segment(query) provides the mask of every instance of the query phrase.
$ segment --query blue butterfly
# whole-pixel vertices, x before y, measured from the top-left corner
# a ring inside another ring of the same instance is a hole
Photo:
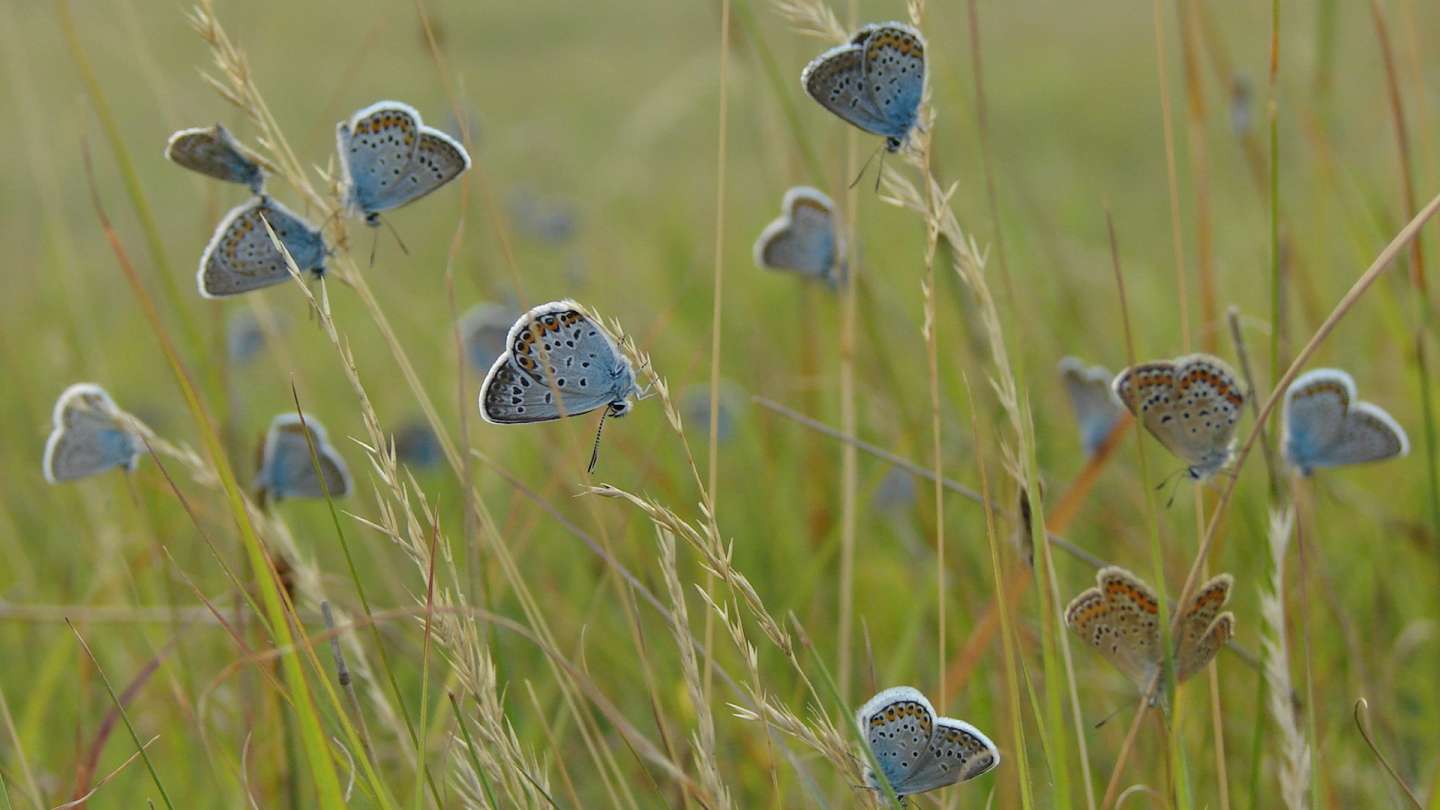
[[[821,279],[834,286],[843,281],[845,268],[842,256],[844,247],[835,218],[834,205],[828,197],[816,189],[801,186],[788,189],[782,201],[782,215],[767,226],[758,238],[753,249],[755,263],[761,267],[792,271],[807,277]]]
[[[1058,367],[1080,430],[1083,449],[1087,456],[1093,456],[1109,436],[1125,412],[1111,390],[1112,374],[1102,366],[1086,367],[1082,361],[1073,357],[1064,357]]]
[[[925,40],[916,28],[899,22],[868,25],[858,31],[849,42],[826,51],[807,65],[801,76],[802,85],[808,94],[827,109],[849,123],[869,133],[885,136],[887,150],[893,153],[899,151],[917,123],[925,82]]]
[[[259,158],[236,141],[224,126],[218,123],[211,127],[180,130],[172,134],[165,151],[165,157],[180,166],[216,179],[249,186],[254,195],[263,194],[264,175]]]
[[[606,417],[623,417],[633,408],[632,396],[645,396],[637,390],[634,368],[608,333],[573,301],[563,300],[535,307],[516,321],[508,334],[506,350],[496,359],[480,390],[479,407],[484,420],[497,424],[519,424],[547,421],[583,414],[605,407],[600,430]],[[592,472],[598,456],[599,429],[590,464]]]
[[[1408,454],[1409,444],[1405,432],[1387,412],[1372,403],[1357,401],[1355,383],[1349,374],[1337,369],[1316,369],[1299,376],[1287,390],[1284,407],[1285,441],[1284,451],[1287,459],[1302,475],[1309,476],[1318,468],[1332,467],[1383,460]]]
[[[266,222],[283,244],[301,272],[309,271],[317,278],[324,276],[327,248],[319,231],[273,199],[262,196],[230,211],[218,226],[202,256],[197,274],[197,284],[200,294],[206,298],[226,297],[282,283],[291,278],[285,257],[272,241]]]
[[[43,477],[50,483],[70,481],[89,476],[117,467],[130,471],[138,462],[144,444],[106,391],[96,384],[79,383],[66,388],[57,401],[53,413],[53,430],[47,441],[42,464]]]
[[[975,778],[997,767],[1000,761],[1000,752],[991,740],[973,726],[960,720],[937,716],[930,702],[916,689],[901,686],[886,689],[872,697],[857,713],[857,723],[886,780],[899,797],[915,795]],[[878,774],[867,770],[866,779],[874,789],[880,789]]]
[[[262,499],[307,498],[342,497],[350,493],[352,486],[350,475],[343,459],[329,442],[324,427],[311,416],[302,420],[297,413],[284,413],[275,417],[267,431],[261,454],[260,466],[254,487]],[[311,454],[311,441],[314,445],[319,471]]]
[[[446,133],[424,125],[418,112],[408,105],[395,101],[382,101],[356,112],[348,121],[337,124],[337,148],[344,173],[347,210],[363,217],[369,226],[379,226],[379,213],[403,206],[430,193],[454,179],[470,167],[470,158],[461,144]]]

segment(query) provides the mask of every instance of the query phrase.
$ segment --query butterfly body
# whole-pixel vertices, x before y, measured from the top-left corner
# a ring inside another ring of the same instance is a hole
[[[1120,670],[1142,691],[1148,689],[1164,665],[1158,598],[1149,586],[1132,573],[1115,565],[1098,571],[1096,586],[1081,593],[1071,601],[1065,612],[1066,625]],[[1173,640],[1177,681],[1184,681],[1208,664],[1233,634],[1234,616],[1228,612],[1221,612],[1234,582],[1230,575],[1222,574],[1205,583],[1191,600],[1181,618],[1179,637]],[[1163,680],[1155,701],[1163,699]]]
[[[1284,407],[1285,454],[1287,461],[1303,475],[1309,476],[1317,469],[1383,460],[1408,454],[1409,442],[1404,431],[1387,412],[1375,405],[1357,400],[1355,383],[1349,374],[1337,369],[1316,369],[1299,376],[1287,390]]]
[[[1244,402],[1244,394],[1236,376],[1223,361],[1210,355],[1197,354],[1179,357],[1172,361],[1158,361],[1127,368],[1114,379],[1113,388],[1115,395],[1168,450],[1187,463],[1187,472],[1194,481],[1205,481],[1225,467],[1232,457],[1235,428]]]
[[[323,277],[328,250],[320,232],[272,198],[261,196],[231,210],[220,223],[202,255],[197,273],[197,287],[204,298],[227,297],[283,283],[291,278],[286,258],[271,239],[270,230],[278,237],[301,272],[309,272],[316,278]]]
[[[515,322],[507,337],[505,351],[497,358],[483,384],[479,398],[480,410],[485,420],[499,425],[547,421],[606,408],[609,416],[622,417],[634,406],[629,397],[637,393],[633,368],[609,334],[573,301],[561,300],[536,307]]]
[[[224,126],[218,123],[211,127],[180,130],[172,134],[165,151],[165,157],[178,165],[216,179],[248,186],[255,195],[263,194],[264,174],[258,158],[235,140]]]
[[[337,148],[344,173],[345,202],[349,211],[364,218],[368,226],[378,226],[381,212],[398,208],[424,196],[453,180],[470,167],[470,158],[462,145],[448,134],[424,125],[418,112],[407,104],[395,101],[380,101],[357,112],[348,120],[337,125]]]
[[[338,498],[349,494],[352,489],[351,478],[343,459],[329,441],[324,427],[312,417],[301,418],[298,413],[283,413],[274,418],[266,434],[254,489],[265,497],[277,501],[287,498]],[[314,446],[314,458],[311,453],[312,441]]]
[[[47,441],[42,466],[43,475],[49,483],[72,481],[119,467],[128,471],[134,469],[143,450],[143,443],[126,422],[122,412],[103,388],[92,383],[78,383],[67,388],[58,399],[53,414],[53,429]]]
[[[972,725],[956,719],[937,716],[925,695],[910,687],[893,687],[876,694],[857,712],[856,721],[887,782],[899,797],[915,795],[977,777],[998,766],[1001,755],[992,741]],[[872,788],[880,789],[879,774],[867,770],[866,778]]]
[[[841,119],[867,132],[885,137],[887,150],[893,153],[900,150],[918,121],[925,80],[925,40],[918,30],[903,23],[891,22],[865,26],[854,34],[849,42],[826,51],[808,64],[802,73],[801,84],[810,96]]]
[[[757,265],[765,268],[791,271],[806,277],[820,279],[833,286],[843,281],[844,273],[842,254],[844,249],[835,218],[834,205],[828,196],[811,187],[794,187],[785,193],[782,203],[782,215],[763,229],[754,246],[754,260]]]

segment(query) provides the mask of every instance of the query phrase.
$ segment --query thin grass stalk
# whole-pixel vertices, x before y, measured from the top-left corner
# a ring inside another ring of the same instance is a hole
[[[250,518],[244,499],[214,427],[153,303],[135,271],[96,194],[91,176],[92,201],[103,230],[120,267],[161,347],[162,351],[208,451],[214,469],[226,494],[227,505],[239,529],[255,580],[258,584],[271,632],[277,644],[287,646],[292,639],[281,597],[271,573],[270,565]],[[316,786],[321,809],[336,810],[344,805],[316,708],[311,702],[309,689],[302,667],[288,655],[281,660],[286,682],[295,698],[295,708],[310,771]],[[84,156],[88,171],[89,152]]]
[[[1289,697],[1291,693],[1290,668],[1284,606],[1284,561],[1295,522],[1295,514],[1293,507],[1282,510],[1271,510],[1268,535],[1270,577],[1260,595],[1261,614],[1268,632],[1262,644],[1268,695],[1267,707],[1273,723],[1279,733],[1280,750],[1278,770],[1281,796],[1288,810],[1304,810],[1308,807],[1307,794],[1311,781],[1311,752]]]
[[[838,636],[837,651],[840,695],[845,702],[851,700],[852,648],[854,629],[855,548],[858,513],[858,455],[853,447],[846,446],[841,449],[841,545]],[[843,429],[853,433],[857,422],[856,401],[856,346],[857,306],[860,287],[857,277],[861,271],[856,240],[858,216],[859,192],[851,182],[844,196],[844,211],[846,242],[844,284],[841,294],[841,321],[839,347],[840,418]],[[856,174],[858,134],[853,128],[845,132],[844,162],[846,177],[852,177]],[[858,25],[858,0],[849,0],[846,20],[853,31]]]

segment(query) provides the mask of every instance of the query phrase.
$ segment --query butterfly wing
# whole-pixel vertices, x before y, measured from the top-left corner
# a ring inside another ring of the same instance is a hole
[[[82,383],[71,386],[58,399],[53,417],[54,427],[48,439],[42,463],[42,471],[47,481],[53,483],[76,480],[117,467],[133,469],[139,458],[140,442],[120,420],[118,409],[104,390],[92,384]]]
[[[324,428],[312,418],[302,424],[297,414],[283,414],[274,420],[267,437],[260,475],[261,486],[275,499],[301,497],[305,498],[342,497],[351,491],[351,479],[342,458],[329,442]],[[314,442],[319,471],[311,454],[310,441]],[[306,436],[306,425],[311,430],[309,441]]]
[[[1208,355],[1190,355],[1171,362],[1148,363],[1125,370],[1114,381],[1114,391],[1120,400],[1165,447],[1188,464],[1191,477],[1202,481],[1223,468],[1230,458],[1234,433],[1244,398],[1234,374],[1222,361]]]
[[[936,719],[936,727],[928,750],[903,786],[895,785],[897,792],[906,795],[914,795],[975,778],[997,767],[1000,760],[1000,753],[992,741],[972,725],[952,718],[941,717]]]
[[[1407,455],[1409,451],[1408,437],[1398,423],[1384,410],[1368,402],[1360,402],[1351,407],[1337,441],[1324,452],[1323,456],[1314,460],[1314,466],[1336,466],[1377,461]]]
[[[378,191],[367,200],[366,212],[375,212],[395,209],[421,198],[456,178],[470,167],[470,159],[463,146],[442,131],[422,126],[419,136],[419,144],[408,163],[400,169],[393,182]]]
[[[1284,411],[1285,453],[1291,464],[1303,471],[1310,471],[1340,437],[1350,405],[1355,399],[1355,384],[1349,374],[1337,369],[1316,369],[1303,374],[1295,380],[1286,392]]]
[[[925,45],[923,37],[914,27],[900,23],[888,23],[873,27],[863,43],[863,70],[864,88],[886,126],[886,130],[880,133],[903,142],[915,125],[924,88],[925,70]]]
[[[216,179],[249,186],[254,194],[260,194],[263,187],[263,172],[257,159],[236,141],[222,125],[217,124],[212,127],[180,130],[172,135],[165,150],[165,157],[180,166]]]
[[[1120,407],[1116,403],[1109,385],[1110,373],[1102,367],[1097,366],[1088,368],[1076,358],[1067,357],[1062,359],[1059,366],[1068,397],[1080,430],[1083,448],[1087,456],[1092,456],[1114,429],[1122,414]]]
[[[381,101],[357,112],[347,121],[337,125],[337,146],[344,172],[349,204],[368,218],[383,209],[377,205],[398,187],[419,146],[421,122],[418,112],[407,104],[394,101]]]
[[[1180,623],[1181,632],[1176,653],[1176,673],[1178,681],[1183,681],[1206,666],[1230,637],[1233,631],[1233,614],[1221,613],[1233,585],[1233,578],[1228,574],[1220,574],[1204,584],[1191,602]]]
[[[1066,609],[1066,623],[1079,637],[1096,649],[1141,689],[1147,688],[1159,669],[1161,659],[1159,637],[1158,599],[1143,582],[1126,570],[1113,566],[1102,569],[1097,575],[1097,586],[1080,593]]]
[[[202,256],[197,274],[197,285],[202,296],[209,298],[230,296],[282,283],[290,278],[284,255],[278,250],[265,226],[266,221],[285,246],[299,269],[321,275],[324,269],[325,247],[322,234],[271,198],[260,197],[230,211],[220,224]]]
[[[755,246],[755,262],[762,267],[789,270],[808,276],[828,280],[834,279],[840,247],[834,218],[833,205],[828,197],[813,189],[798,187],[787,192],[783,206],[787,212],[764,229]]]
[[[883,691],[871,698],[857,713],[857,724],[888,782],[900,794],[918,792],[907,788],[921,767],[929,764],[931,739],[934,735],[936,715],[929,701],[919,691],[909,687],[894,687]],[[879,786],[874,773],[868,773],[867,777],[873,786]]]
[[[864,49],[851,43],[833,48],[820,55],[806,66],[801,77],[802,85],[812,98],[843,120],[867,132],[889,136],[894,129],[865,91],[864,74]]]
[[[634,370],[607,333],[569,301],[559,301],[537,307],[518,320],[509,333],[506,352],[497,358],[480,392],[480,410],[487,421],[504,424],[544,421],[577,415],[624,401],[634,392]]]

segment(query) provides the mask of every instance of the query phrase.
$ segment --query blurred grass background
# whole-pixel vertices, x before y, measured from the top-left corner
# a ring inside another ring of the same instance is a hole
[[[7,654],[0,761],[11,807],[52,807],[70,798],[112,701],[61,616],[71,617],[118,690],[160,658],[127,707],[166,790],[185,807],[240,807],[243,782],[260,806],[311,805],[309,780],[287,753],[287,710],[184,583],[181,571],[241,624],[254,622],[198,536],[201,525],[236,567],[239,537],[219,495],[176,475],[199,519],[193,522],[148,458],[134,475],[47,487],[38,468],[53,399],[72,381],[93,380],[167,439],[201,446],[172,378],[95,217],[82,162],[88,148],[101,200],[213,413],[242,483],[253,475],[252,449],[272,416],[299,401],[334,436],[361,484],[342,509],[371,521],[379,510],[355,399],[316,320],[292,285],[217,304],[193,294],[193,269],[215,223],[244,193],[170,166],[160,155],[171,130],[221,121],[249,143],[255,128],[199,78],[211,56],[175,4],[123,0],[71,6],[76,30],[157,220],[164,258],[149,249],[52,3],[9,3],[0,40],[11,123],[0,137],[0,227],[10,262],[0,306],[0,357],[8,393],[0,455],[0,636]],[[676,391],[710,379],[720,5],[713,2],[471,4],[424,2],[472,132],[476,169],[453,187],[386,217],[406,243],[350,225],[353,252],[453,435],[466,419],[477,487],[564,653],[638,730],[689,765],[696,712],[667,626],[642,603],[635,626],[617,601],[614,575],[561,521],[600,538],[651,590],[664,594],[650,521],[618,501],[579,499],[593,419],[523,429],[482,425],[474,408],[478,376],[459,372],[452,317],[482,299],[526,307],[568,296],[618,320]],[[960,183],[952,207],[984,249],[1020,383],[1034,408],[1037,458],[1051,499],[1066,491],[1085,463],[1054,364],[1067,353],[1120,369],[1127,355],[1105,221],[1113,216],[1139,357],[1173,357],[1189,345],[1235,357],[1223,324],[1206,320],[1199,284],[1213,272],[1217,307],[1238,306],[1263,392],[1285,367],[1271,368],[1270,202],[1266,187],[1270,5],[1179,2],[1158,4],[1174,144],[1189,337],[1182,334],[1153,12],[1149,4],[993,3],[932,3],[926,12],[936,177]],[[728,84],[721,375],[741,392],[734,438],[719,447],[717,526],[772,615],[794,616],[831,672],[838,674],[843,445],[746,401],[759,394],[838,426],[841,297],[751,265],[750,246],[790,185],[813,184],[841,200],[851,179],[846,128],[802,95],[798,71],[829,43],[795,34],[769,4],[734,0]],[[1407,267],[1382,280],[1320,349],[1316,364],[1342,366],[1408,429],[1415,451],[1403,461],[1322,475],[1300,487],[1301,559],[1287,568],[1292,676],[1314,718],[1315,807],[1406,806],[1352,723],[1353,702],[1368,699],[1377,741],[1401,776],[1435,807],[1440,718],[1437,564],[1416,334],[1434,366],[1435,337]],[[1375,15],[1366,3],[1280,2],[1277,129],[1285,362],[1409,215]],[[937,605],[930,486],[886,509],[872,500],[890,465],[860,454],[848,711],[880,687],[909,682],[941,702],[940,672],[971,638],[997,593],[980,508],[955,497],[944,508],[948,591]],[[372,2],[291,4],[265,0],[216,8],[292,146],[307,166],[334,164],[333,124],[377,98],[402,98],[443,129],[453,116],[415,5]],[[856,185],[858,435],[929,467],[928,385],[921,326],[925,223],[879,198],[868,175]],[[517,739],[541,762],[561,806],[685,806],[689,798],[591,708],[615,764],[607,776],[560,706],[555,672],[522,636],[482,630]],[[1217,663],[1228,772],[1218,773],[1203,677],[1183,689],[1175,719],[1190,795],[1175,790],[1157,727],[1146,724],[1124,781],[1156,788],[1129,805],[1219,807],[1222,777],[1231,807],[1275,807],[1277,739],[1263,716],[1261,675],[1226,653]],[[977,451],[1005,511],[1017,498],[996,437],[971,430],[1004,420],[990,391],[987,340],[960,279],[941,266],[937,290],[944,473],[978,489]],[[716,763],[736,807],[849,806],[868,800],[806,745],[731,715],[735,696],[717,681],[709,708],[717,725]],[[1410,179],[1422,204],[1437,188],[1440,10],[1418,0],[1380,0],[1405,118]],[[1037,705],[1007,702],[999,642],[990,641],[942,705],[990,733],[1008,759],[993,776],[922,799],[921,805],[1022,807],[1009,718],[1018,710],[1032,735],[1047,727]],[[700,521],[683,446],[654,402],[607,429],[596,479],[651,498]],[[1098,555],[1151,577],[1145,482],[1128,436],[1063,534]],[[1265,477],[1258,456],[1248,462],[1210,567],[1235,574],[1239,642],[1261,648],[1257,595],[1267,574]],[[438,469],[415,474],[467,579],[463,601],[524,622],[513,591],[467,521],[461,480]],[[334,315],[387,430],[420,415],[382,336],[349,288],[330,283]],[[1131,688],[1089,648],[1072,645],[1094,783],[1102,789],[1130,720]],[[341,514],[367,594],[377,610],[423,602],[426,582],[388,538]],[[285,503],[276,508],[334,601],[358,613],[352,582],[324,503]],[[430,651],[426,756],[446,808],[467,802],[453,783],[463,737],[443,696],[458,678]],[[505,200],[523,192],[570,202],[580,216],[573,240],[548,245],[515,230]],[[281,314],[290,327],[253,365],[226,367],[225,318],[250,306]],[[406,617],[381,627],[410,715],[419,717],[425,627]],[[1192,497],[1183,494],[1157,517],[1172,597],[1196,551]],[[769,696],[802,718],[819,709],[848,724],[838,705],[816,706],[793,668],[763,639],[757,656]],[[414,747],[373,716],[377,766],[397,797],[415,794]],[[1014,617],[1025,686],[1044,697],[1039,602],[1028,591]],[[1035,806],[1085,807],[1079,784],[1052,796],[1052,739],[1028,738]],[[90,800],[93,807],[135,807],[158,794],[140,763],[132,763]],[[989,138],[982,150],[972,60],[972,19],[979,20]],[[681,546],[694,633],[703,636],[702,570]],[[1061,554],[1056,565],[1063,600],[1090,584],[1092,569]],[[135,752],[116,730],[96,764],[104,775]],[[904,18],[900,4],[862,3],[858,21]],[[707,426],[689,419],[685,433],[704,470]],[[743,670],[723,628],[713,639],[722,666]],[[302,619],[318,633],[317,594],[296,594]],[[1436,227],[1430,227],[1422,267],[1433,278]],[[1151,446],[1155,479],[1178,466]],[[1234,98],[1239,81],[1251,88],[1241,127]],[[161,272],[181,291],[183,313],[170,306]],[[289,205],[301,200],[278,178],[270,191]],[[351,803],[383,807],[361,784]],[[1005,570],[1021,570],[1021,554],[1003,548]],[[1088,727],[1122,706],[1124,720]]]

